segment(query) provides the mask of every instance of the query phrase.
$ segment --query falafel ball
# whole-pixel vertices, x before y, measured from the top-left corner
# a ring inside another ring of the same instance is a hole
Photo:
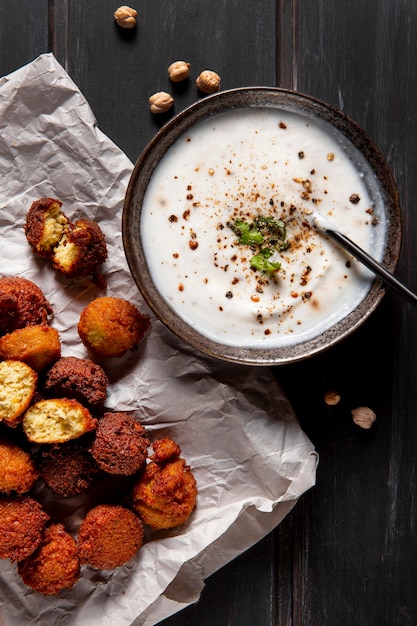
[[[196,480],[184,459],[179,458],[179,453],[169,457],[167,461],[159,463],[154,460],[147,464],[145,470],[140,476],[132,490],[131,496],[132,506],[144,523],[155,529],[167,529],[185,523],[195,508],[197,493]],[[167,442],[163,445],[166,449]]]
[[[45,197],[33,202],[27,214],[24,228],[26,237],[29,244],[36,254],[42,257],[50,257],[54,249],[62,237],[64,232],[64,228],[68,221],[67,217],[61,210],[62,202],[56,198]]]
[[[90,490],[99,471],[95,463],[88,450],[90,439],[87,443],[83,438],[64,443],[41,447],[37,462],[40,476],[48,487],[56,494],[64,497],[68,497],[86,493]]]
[[[35,443],[44,443],[48,444],[61,443],[74,439],[76,439],[82,435],[95,429],[97,425],[97,419],[92,416],[88,409],[75,400],[66,398],[41,400],[31,405],[25,413],[23,417],[23,430],[28,440]]]
[[[57,330],[45,324],[40,324],[17,329],[1,337],[0,338],[0,359],[10,359],[22,361],[31,367],[38,373],[48,367],[61,357],[61,346],[59,334]]]
[[[0,362],[0,421],[11,427],[15,427],[22,422],[24,413],[32,401],[35,394],[38,377],[37,373],[27,364],[17,360],[6,360]]]
[[[23,496],[0,496],[0,558],[5,559],[9,558],[13,561],[21,561],[33,553],[41,542],[43,530],[49,518],[47,514],[42,508],[41,504],[29,496],[25,495]]]
[[[14,492],[21,494],[27,493],[31,488],[38,476],[38,472],[33,459],[30,453],[22,447],[4,436],[0,435],[0,492],[7,494]]]
[[[75,399],[92,411],[97,411],[101,409],[104,404],[106,397],[106,393],[109,382],[108,378],[102,367],[88,359],[71,356],[60,358],[46,373],[45,379],[43,387],[45,393],[50,397],[56,397],[60,398],[65,397]]]
[[[0,317],[0,336],[11,332],[17,329],[39,324],[46,324],[53,311],[51,306],[40,288],[31,281],[25,278],[9,276],[4,276],[0,278],[0,311],[3,313]]]
[[[130,561],[141,547],[143,542],[143,525],[140,519],[129,509],[120,505],[101,504],[90,510],[80,525],[78,537],[78,551],[81,564],[88,564],[97,569],[112,569]]]
[[[76,221],[74,225],[69,223],[64,228],[63,235],[53,251],[52,264],[54,268],[68,278],[73,278],[96,274],[101,266],[107,258],[107,248],[104,235],[97,223],[86,218],[83,218]]]
[[[90,275],[95,276],[98,284],[104,287],[106,282],[98,274],[98,270],[107,257],[107,248],[104,235],[97,223],[86,218],[82,218],[72,224],[61,209],[62,202],[54,198],[45,197],[33,202],[26,216],[25,233],[27,240],[33,251],[41,257],[48,259],[54,268],[68,278],[73,278]]]
[[[46,595],[58,595],[61,590],[71,588],[77,581],[80,575],[80,564],[78,556],[76,542],[61,523],[55,523],[45,528],[40,544],[34,553],[18,563],[18,572],[24,583],[39,593]]]
[[[133,304],[126,300],[110,296],[95,298],[81,313],[78,325],[78,333],[84,345],[94,354],[99,357],[117,357],[121,356],[131,349],[135,348],[144,335],[150,325],[149,318],[141,314]]]
[[[91,453],[98,466],[104,471],[110,474],[123,475],[132,475],[144,466],[147,456],[147,448],[150,442],[144,437],[145,429],[135,419],[131,414],[120,412],[106,412],[98,423],[91,449]]]

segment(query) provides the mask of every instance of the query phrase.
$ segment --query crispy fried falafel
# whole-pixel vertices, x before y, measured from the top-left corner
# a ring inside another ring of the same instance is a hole
[[[5,360],[0,363],[0,421],[4,422],[7,426],[14,427],[21,423],[24,413],[30,404],[35,394],[38,377],[36,372],[28,365],[20,361],[14,360]]]
[[[180,452],[178,447],[178,454],[169,455],[169,459],[161,463],[152,460],[146,467],[133,488],[131,494],[132,506],[144,523],[155,529],[168,529],[184,523],[188,519],[195,507],[197,492],[196,481],[184,459],[178,457]],[[166,440],[163,448],[173,450],[175,446],[169,446]]]
[[[0,558],[5,559],[9,558],[13,561],[19,561],[27,557],[34,552],[40,543],[42,536],[42,532],[49,517],[42,507],[39,502],[28,496],[0,496]]]
[[[26,216],[25,227],[25,234],[28,242],[36,254],[42,257],[50,257],[63,235],[65,226],[69,221],[61,209],[62,203],[59,199],[45,197],[33,202]]]
[[[78,551],[81,564],[88,564],[97,569],[112,569],[122,565],[133,558],[142,545],[143,539],[143,525],[141,521],[131,510],[119,505],[101,504],[90,510],[80,525],[78,537]]]
[[[72,224],[61,209],[62,203],[59,199],[45,197],[33,202],[26,216],[25,233],[28,243],[36,254],[48,260],[56,270],[68,278],[73,278],[91,275],[98,275],[98,270],[107,258],[107,248],[104,235],[97,223],[87,218],[82,218]],[[102,279],[97,279],[97,282],[105,283]]]
[[[85,218],[75,221],[75,225],[70,224],[66,225],[63,235],[53,252],[52,263],[53,267],[68,278],[74,278],[84,276],[97,274],[100,267],[107,258],[107,248],[104,235],[97,223]]]
[[[61,398],[57,399],[42,400],[30,406],[23,416],[23,429],[25,434],[29,441],[36,443],[62,443],[79,437],[82,435],[95,429],[98,421],[93,417],[89,411],[74,399]]]
[[[38,476],[38,472],[33,459],[29,451],[2,435],[0,435],[0,492],[7,494],[14,492],[18,494],[25,494],[30,490]]]
[[[48,487],[56,494],[64,497],[68,497],[86,493],[90,490],[99,471],[95,463],[88,450],[90,443],[82,437],[79,439],[70,441],[65,443],[42,446],[40,450],[37,462],[39,470],[40,476]]]
[[[34,553],[18,563],[18,572],[24,583],[39,593],[46,595],[58,595],[61,590],[71,588],[78,580],[80,573],[80,566],[76,542],[61,523],[55,523],[45,528],[40,544]]]
[[[89,360],[72,356],[60,358],[46,373],[43,389],[45,393],[50,397],[63,398],[61,397],[73,398],[94,412],[99,410],[103,407],[106,397],[106,393],[109,382],[107,375],[101,366]]]
[[[141,314],[135,306],[126,300],[109,296],[97,298],[90,303],[81,313],[78,325],[78,332],[81,339],[88,350],[99,357],[116,357],[121,356],[131,349],[135,348],[144,335],[150,325],[149,318]]]
[[[11,332],[17,329],[39,324],[47,324],[48,318],[52,313],[52,308],[40,288],[31,281],[25,278],[10,276],[5,276],[0,278],[0,310],[2,314],[0,317],[0,336]]]
[[[61,346],[59,334],[57,330],[45,324],[40,324],[14,330],[0,338],[0,359],[12,359],[22,361],[33,368],[35,371],[40,372],[60,358],[61,354]]]
[[[144,466],[147,456],[147,448],[150,442],[144,437],[145,429],[135,419],[131,414],[120,412],[106,412],[98,423],[91,449],[91,453],[100,469],[110,474],[123,475],[132,475]]]

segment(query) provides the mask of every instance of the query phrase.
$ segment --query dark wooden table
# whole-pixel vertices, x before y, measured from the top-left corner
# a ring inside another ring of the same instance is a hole
[[[138,11],[138,27],[133,31],[122,31],[115,26],[112,15],[118,4],[107,0],[16,0],[0,3],[0,75],[7,73],[51,50],[88,99],[100,127],[134,161],[159,126],[148,110],[148,98],[153,92],[170,88],[165,68],[179,57],[191,62],[194,74],[207,67],[221,74],[223,88],[259,85],[290,87],[337,106],[365,128],[386,156],[398,184],[403,218],[403,246],[396,275],[417,292],[417,161],[417,3],[413,0],[215,0],[141,0],[133,5]],[[198,604],[165,621],[165,626],[205,625],[260,626],[401,626],[417,624],[417,594],[414,587],[417,574],[417,501],[415,481],[417,458],[417,311],[390,292],[371,318],[352,336],[325,353],[297,364],[276,368],[276,375],[290,398],[303,427],[321,454],[316,487],[306,494],[282,524],[265,539],[209,579]],[[360,405],[373,407],[378,420],[369,432],[353,425],[349,409]],[[198,95],[192,83],[176,93],[175,113],[197,99]],[[325,388],[336,387],[343,396],[340,405],[330,408],[322,402]]]

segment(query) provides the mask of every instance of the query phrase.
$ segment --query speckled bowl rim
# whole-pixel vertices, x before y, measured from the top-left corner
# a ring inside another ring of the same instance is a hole
[[[266,87],[248,87],[223,91],[199,100],[173,117],[159,130],[140,155],[133,169],[125,197],[122,220],[122,234],[124,248],[130,271],[137,286],[152,311],[169,329],[194,348],[204,353],[226,361],[255,365],[277,365],[298,361],[328,349],[348,336],[364,323],[380,302],[386,290],[380,279],[375,279],[369,292],[355,309],[329,329],[311,340],[289,346],[277,347],[261,347],[230,346],[208,339],[182,320],[168,304],[158,291],[151,277],[141,243],[140,218],[142,203],[149,181],[160,160],[175,141],[197,123],[209,117],[231,109],[251,107],[272,107],[316,117],[330,123],[348,139],[365,158],[374,174],[385,207],[387,227],[383,264],[389,271],[394,272],[399,257],[401,242],[401,214],[396,185],[390,169],[385,159],[368,134],[351,118],[334,107],[307,95],[285,89]]]

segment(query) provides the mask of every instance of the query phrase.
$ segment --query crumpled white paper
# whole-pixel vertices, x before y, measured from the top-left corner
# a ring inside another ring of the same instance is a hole
[[[68,281],[31,253],[23,229],[26,212],[33,201],[47,195],[63,200],[63,210],[71,221],[84,215],[99,222],[108,243],[109,257],[103,268],[108,283],[107,294],[129,299],[152,318],[152,331],[137,350],[123,358],[102,362],[111,381],[107,406],[119,410],[133,410],[152,438],[169,435],[178,442],[198,482],[198,505],[187,526],[153,537],[130,563],[113,571],[100,572],[85,566],[80,580],[72,590],[62,592],[59,597],[44,597],[27,588],[18,577],[15,563],[0,562],[0,622],[11,626],[32,623],[47,625],[107,626],[152,625],[198,599],[205,578],[265,536],[286,516],[301,495],[314,484],[317,458],[312,444],[300,428],[291,407],[268,369],[230,364],[208,358],[186,346],[149,313],[130,275],[124,256],[121,232],[121,216],[124,196],[133,164],[98,128],[88,103],[52,54],[46,54],[0,80],[0,169],[3,175],[0,190],[0,274],[25,276],[40,286],[54,309],[53,325],[60,333],[63,355],[88,356],[76,331],[80,310],[100,292],[88,278]],[[68,529],[75,534],[81,516],[73,499],[60,499],[58,509]]]

